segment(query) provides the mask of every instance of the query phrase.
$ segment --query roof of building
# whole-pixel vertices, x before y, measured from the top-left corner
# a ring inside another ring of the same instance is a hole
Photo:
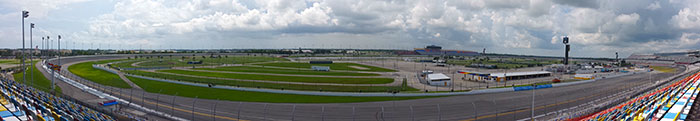
[[[435,73],[433,74],[428,74],[427,77],[429,80],[438,80],[449,79],[451,78],[442,73]]]
[[[543,74],[551,74],[551,72],[545,71],[531,71],[529,72],[516,72],[500,73],[491,73],[490,76],[495,77],[503,77],[508,76],[506,77],[517,76],[534,75]]]
[[[457,73],[466,74],[474,75],[487,76],[490,74],[488,73],[478,72],[474,71],[464,70],[458,70]]]

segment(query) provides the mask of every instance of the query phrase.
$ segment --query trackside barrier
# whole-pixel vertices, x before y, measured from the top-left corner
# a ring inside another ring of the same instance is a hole
[[[129,101],[111,95],[100,91],[73,80],[69,78],[65,77],[59,73],[59,74],[55,75],[56,78],[77,88],[90,93],[101,98],[115,99],[119,102],[123,102],[123,104],[125,104],[140,110],[146,112],[158,115],[164,117],[169,118],[173,120],[177,120],[186,121],[187,119],[180,118],[178,117],[151,109],[142,106],[135,103],[129,103]],[[43,69],[44,69],[48,72],[52,71],[50,70],[44,65],[45,61],[42,65]],[[55,59],[50,59],[47,61],[51,61]]]
[[[536,89],[550,88],[553,87],[552,84],[546,84],[544,85],[536,85],[533,87],[534,86],[529,86],[513,87],[514,92],[515,91],[522,91]]]

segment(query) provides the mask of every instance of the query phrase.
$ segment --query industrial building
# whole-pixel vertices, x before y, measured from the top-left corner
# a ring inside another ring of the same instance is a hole
[[[458,73],[465,74],[463,78],[471,80],[480,81],[495,81],[497,82],[509,80],[528,79],[533,78],[546,77],[551,76],[551,72],[545,71],[540,71],[520,72],[496,73],[489,73],[477,72],[473,71],[459,70]]]
[[[454,50],[443,50],[441,46],[431,45],[424,48],[415,48],[414,51],[419,54],[422,55],[437,55],[456,56],[474,56],[481,55],[477,52],[472,51]]]

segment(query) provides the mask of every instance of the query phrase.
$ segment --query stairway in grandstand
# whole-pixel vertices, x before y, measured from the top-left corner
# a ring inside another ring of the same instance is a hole
[[[664,87],[659,89],[653,90],[649,92],[617,106],[597,113],[583,119],[586,120],[643,120],[666,121],[685,121],[689,114],[693,113],[697,114],[697,111],[692,112],[691,109],[697,110],[698,105],[694,103],[699,92],[698,88],[700,88],[700,73],[695,73],[693,75]],[[691,118],[697,119],[699,117],[691,116]]]

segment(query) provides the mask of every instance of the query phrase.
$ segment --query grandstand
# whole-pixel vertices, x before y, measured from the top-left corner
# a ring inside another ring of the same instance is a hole
[[[698,94],[698,90],[700,83],[700,73],[696,73],[684,79],[659,89],[651,91],[628,101],[613,107],[591,115],[578,118],[579,119],[592,121],[595,120],[646,120],[675,121],[681,121],[685,120],[693,106],[694,101]]]
[[[112,116],[89,108],[72,101],[67,100],[22,84],[16,82],[10,79],[8,79],[3,75],[0,79],[0,103],[1,101],[0,114],[2,120],[19,121],[33,120],[44,121],[111,121],[115,120]]]

